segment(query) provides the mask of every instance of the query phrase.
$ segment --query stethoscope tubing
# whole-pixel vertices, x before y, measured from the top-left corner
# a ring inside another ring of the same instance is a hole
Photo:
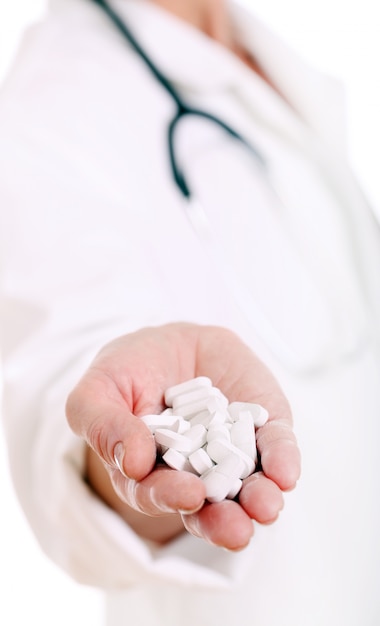
[[[193,195],[183,171],[180,167],[176,156],[175,143],[175,134],[181,120],[187,117],[193,116],[202,118],[212,122],[223,130],[231,137],[241,143],[256,159],[259,165],[266,170],[266,163],[262,154],[249,142],[239,133],[223,120],[216,116],[206,111],[187,104],[172,84],[160,70],[139,43],[124,20],[113,9],[106,0],[92,0],[95,4],[99,5],[108,16],[122,36],[128,41],[131,46],[143,61],[161,86],[170,96],[178,109],[169,123],[167,136],[169,160],[173,179],[177,187],[183,196],[189,200]]]
[[[334,350],[328,350],[324,356],[320,354],[312,363],[303,363],[281,337],[260,310],[250,292],[240,284],[239,278],[224,261],[224,254],[210,232],[210,226],[206,211],[190,189],[183,171],[178,164],[175,148],[175,137],[180,121],[192,116],[205,119],[212,122],[249,151],[255,158],[256,163],[260,168],[264,181],[278,203],[285,204],[272,181],[266,161],[262,154],[238,132],[220,118],[206,111],[187,104],[178,91],[157,66],[138,42],[126,23],[110,5],[106,0],[91,0],[102,9],[122,36],[143,61],[154,77],[171,98],[176,106],[176,111],[169,123],[167,132],[168,154],[173,179],[178,190],[186,201],[184,205],[187,216],[195,231],[207,241],[208,249],[223,274],[226,284],[233,295],[236,303],[246,317],[250,319],[259,335],[271,346],[281,361],[285,361],[293,370],[307,372],[320,370],[326,366],[333,364],[338,356]],[[367,343],[367,335],[363,344]]]

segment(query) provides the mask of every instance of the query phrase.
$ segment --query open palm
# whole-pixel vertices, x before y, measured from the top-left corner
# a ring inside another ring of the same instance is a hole
[[[90,472],[90,481],[97,492],[129,522],[129,512],[135,526],[139,516],[150,516],[156,527],[167,522],[168,515],[182,516],[181,527],[211,543],[231,549],[240,549],[248,543],[253,532],[252,519],[265,524],[275,520],[283,504],[282,491],[293,488],[300,474],[300,456],[292,429],[291,412],[285,396],[270,371],[237,336],[224,328],[179,323],[149,328],[118,338],[103,348],[69,397],[67,404],[67,415],[71,428],[90,445],[90,468],[94,466],[94,457],[98,458],[98,469]],[[153,436],[138,416],[161,412],[164,407],[164,392],[166,388],[198,376],[208,376],[229,400],[261,403],[269,412],[269,421],[257,431],[257,444],[262,469],[244,480],[238,501],[205,502],[205,487],[200,478],[188,472],[178,472],[156,464],[156,449]],[[175,524],[169,521],[168,539],[177,532]],[[106,468],[108,480],[99,478],[99,467]]]

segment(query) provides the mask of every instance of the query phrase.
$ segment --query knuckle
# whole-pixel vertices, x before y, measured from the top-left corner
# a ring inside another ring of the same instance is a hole
[[[106,464],[113,466],[115,465],[113,454],[113,447],[110,443],[110,439],[108,429],[104,426],[104,420],[100,417],[93,421],[92,423],[88,428],[85,438],[88,444],[102,459]]]
[[[261,447],[285,441],[289,442],[296,443],[296,438],[291,425],[283,421],[274,419],[269,421],[257,431],[256,438],[258,447]]]

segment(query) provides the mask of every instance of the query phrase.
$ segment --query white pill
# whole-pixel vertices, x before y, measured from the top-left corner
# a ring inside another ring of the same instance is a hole
[[[222,410],[220,409],[213,412],[209,423],[209,428],[215,425],[228,424],[230,423],[230,417],[227,408],[226,408]]]
[[[181,416],[177,416],[177,420],[173,425],[171,429],[174,430],[180,434],[183,434],[187,432],[191,427],[190,423]]]
[[[186,419],[190,419],[196,415],[200,412],[207,410],[207,404],[211,400],[203,398],[194,402],[189,403],[180,405],[177,406],[176,411],[182,415]]]
[[[211,502],[219,502],[225,499],[239,477],[241,465],[237,456],[231,455],[222,460],[222,461],[206,472],[201,476],[206,488],[206,498]]]
[[[192,417],[187,420],[192,426],[198,424],[203,424],[207,429],[213,417],[213,413],[206,409],[197,413]]]
[[[172,415],[173,413],[173,411],[171,407],[168,407],[166,408],[159,414],[164,416],[167,415]]]
[[[232,424],[230,434],[231,443],[237,447],[256,461],[257,457],[256,442],[253,417],[250,411],[241,411],[239,414],[239,420]]]
[[[158,428],[155,432],[155,436],[156,444],[170,448],[172,448],[180,452],[186,453],[190,453],[192,450],[192,441],[186,436],[165,428]]]
[[[207,429],[201,424],[196,424],[189,429],[185,434],[185,437],[188,438],[191,443],[191,452],[195,451],[202,447],[207,441]]]
[[[209,427],[207,433],[207,442],[209,442],[213,440],[214,439],[224,439],[228,441],[229,441],[231,440],[230,435],[230,431],[225,424],[218,424],[210,426]]]
[[[199,449],[189,455],[188,459],[191,465],[194,469],[199,475],[204,474],[207,470],[212,468],[215,465],[206,452],[203,448],[199,448]]]
[[[226,457],[233,456],[237,456],[240,462],[241,470],[238,476],[240,478],[245,478],[254,472],[255,466],[255,460],[253,459],[231,443],[225,440],[214,439],[208,443],[206,449],[207,454],[218,464],[222,462]]]
[[[226,497],[228,499],[234,499],[240,491],[242,486],[242,480],[238,478],[233,484],[231,488]]]
[[[159,455],[163,456],[169,448],[167,446],[163,445],[160,444],[156,442],[156,448]]]
[[[233,402],[228,405],[228,411],[233,421],[239,420],[239,413],[242,411],[249,410],[251,413],[256,427],[262,426],[266,422],[268,418],[268,413],[266,409],[259,404],[244,402]]]
[[[157,428],[171,428],[175,425],[178,420],[178,416],[159,414],[161,415],[145,415],[140,418],[144,423],[148,426],[153,434]]]
[[[217,410],[227,410],[229,402],[226,396],[221,392],[219,393],[221,394],[217,394],[216,397],[218,401],[217,404]]]
[[[188,380],[173,386],[167,388],[164,395],[165,403],[169,408],[172,404],[174,397],[182,393],[185,393],[196,389],[200,387],[212,387],[212,381],[207,377],[203,376]]]
[[[241,411],[240,411],[238,415],[238,419],[231,424],[231,430],[235,423],[245,423],[250,429],[252,433],[254,429],[254,419],[251,411],[246,409]]]
[[[267,422],[269,418],[269,414],[267,410],[263,407],[260,405],[256,405],[259,407],[255,415],[253,416],[254,420],[255,427],[258,428],[262,426]]]
[[[222,398],[216,396],[206,398],[193,402],[181,405],[176,406],[176,412],[182,415],[185,419],[190,419],[196,415],[200,412],[207,410],[211,413],[215,413],[217,411],[227,408],[226,401]]]
[[[187,457],[179,451],[172,448],[169,448],[163,455],[162,457],[166,464],[173,469],[180,471],[188,471],[193,472],[193,467],[189,462]]]
[[[217,397],[223,400],[225,398],[221,391],[214,387],[202,387],[193,390],[189,392],[176,395],[173,399],[172,405],[174,410],[176,410],[176,407],[186,404],[213,397]],[[228,399],[227,402],[228,405]]]
[[[263,426],[268,418],[268,411],[258,404],[246,402],[229,402],[220,390],[212,385],[211,379],[201,376],[173,386],[165,390],[165,400],[167,407],[160,415],[143,416],[143,420],[154,433],[157,447],[168,466],[176,470],[197,473],[205,483],[207,499],[211,502],[220,502],[226,498],[233,499],[238,495],[242,486],[242,480],[254,472],[257,459],[255,428]]]

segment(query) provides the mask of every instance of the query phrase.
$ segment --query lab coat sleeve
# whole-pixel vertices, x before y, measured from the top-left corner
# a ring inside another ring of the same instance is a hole
[[[65,152],[64,143],[57,152],[53,137],[45,141],[42,134],[21,127],[6,131],[3,124],[0,154],[1,240],[2,351],[4,380],[4,424],[14,485],[26,515],[43,549],[57,564],[82,583],[108,588],[122,588],[143,579],[174,580],[177,584],[214,587],[227,585],[243,572],[250,558],[249,549],[238,556],[230,555],[189,536],[183,536],[161,550],[142,540],[111,510],[94,495],[84,481],[84,444],[69,430],[64,413],[66,397],[102,345],[115,337],[143,326],[170,321],[170,307],[153,272],[148,243],[144,243],[144,224],[137,212],[122,210],[104,194],[98,180],[83,187],[83,171]]]

